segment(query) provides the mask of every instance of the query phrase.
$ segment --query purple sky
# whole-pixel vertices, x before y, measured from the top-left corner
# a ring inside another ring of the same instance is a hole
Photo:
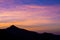
[[[26,25],[19,28],[24,28],[28,30],[38,31],[42,32],[46,32],[44,31],[48,32],[59,33],[60,31],[59,32],[60,28],[60,0],[0,0],[0,25],[1,27],[0,28],[5,28],[5,26],[10,26],[8,25],[14,24],[18,26],[21,25]],[[27,26],[26,28],[25,26],[26,26]],[[31,27],[27,27],[29,26]]]

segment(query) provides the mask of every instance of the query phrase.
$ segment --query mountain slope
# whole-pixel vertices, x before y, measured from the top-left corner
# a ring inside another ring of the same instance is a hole
[[[13,25],[8,28],[4,29],[0,29],[0,39],[3,38],[3,39],[1,40],[6,39],[10,40],[8,39],[13,40],[60,40],[60,36],[59,35],[55,35],[50,33],[46,33],[40,34],[32,31],[24,30],[26,29],[17,28],[17,27]]]

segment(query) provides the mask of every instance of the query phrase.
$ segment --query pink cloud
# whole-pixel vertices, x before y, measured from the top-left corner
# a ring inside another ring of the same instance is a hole
[[[53,18],[57,18],[58,16],[60,16],[59,14],[57,14],[59,12],[60,9],[58,6],[36,6],[36,5],[21,5],[21,6],[17,6],[13,8],[13,7],[8,9],[5,8],[1,8],[1,10],[0,10],[0,20],[1,22],[5,21],[5,22],[9,22],[9,21],[11,22],[11,21],[14,21],[15,20],[15,21],[18,21],[18,20],[20,21],[23,20],[23,21],[26,20],[29,21],[30,24],[30,21],[29,20],[32,20],[33,22],[39,21],[39,22],[37,22],[36,24],[41,24],[41,23],[46,24],[46,22],[45,23],[43,23],[43,21],[42,20],[45,20],[50,22],[47,22],[47,25],[48,23],[54,23],[55,22],[55,23],[58,23],[59,21],[57,22],[57,20]],[[40,22],[42,22],[40,23]],[[37,19],[37,20],[36,20]],[[53,20],[54,19],[54,20]],[[34,24],[34,23],[33,24]]]

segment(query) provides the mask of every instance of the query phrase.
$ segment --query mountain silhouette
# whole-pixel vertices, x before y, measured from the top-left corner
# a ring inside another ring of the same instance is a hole
[[[2,40],[5,39],[5,40],[60,40],[60,35],[56,35],[51,33],[42,33],[42,34],[40,34],[36,32],[33,32],[33,31],[29,31],[25,29],[18,28],[15,25],[12,25],[9,27],[5,29],[0,29],[0,39],[2,39]],[[2,39],[2,38],[4,38]]]

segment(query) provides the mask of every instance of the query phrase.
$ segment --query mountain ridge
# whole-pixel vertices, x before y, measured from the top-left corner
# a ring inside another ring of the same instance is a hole
[[[46,33],[46,32],[41,34],[33,31],[29,31],[25,29],[18,28],[14,25],[12,25],[6,29],[0,29],[0,37],[3,38],[8,39],[6,38],[13,40],[11,39],[16,40],[48,40],[53,39],[51,40],[56,40],[60,39],[60,35],[56,35],[51,33]]]

